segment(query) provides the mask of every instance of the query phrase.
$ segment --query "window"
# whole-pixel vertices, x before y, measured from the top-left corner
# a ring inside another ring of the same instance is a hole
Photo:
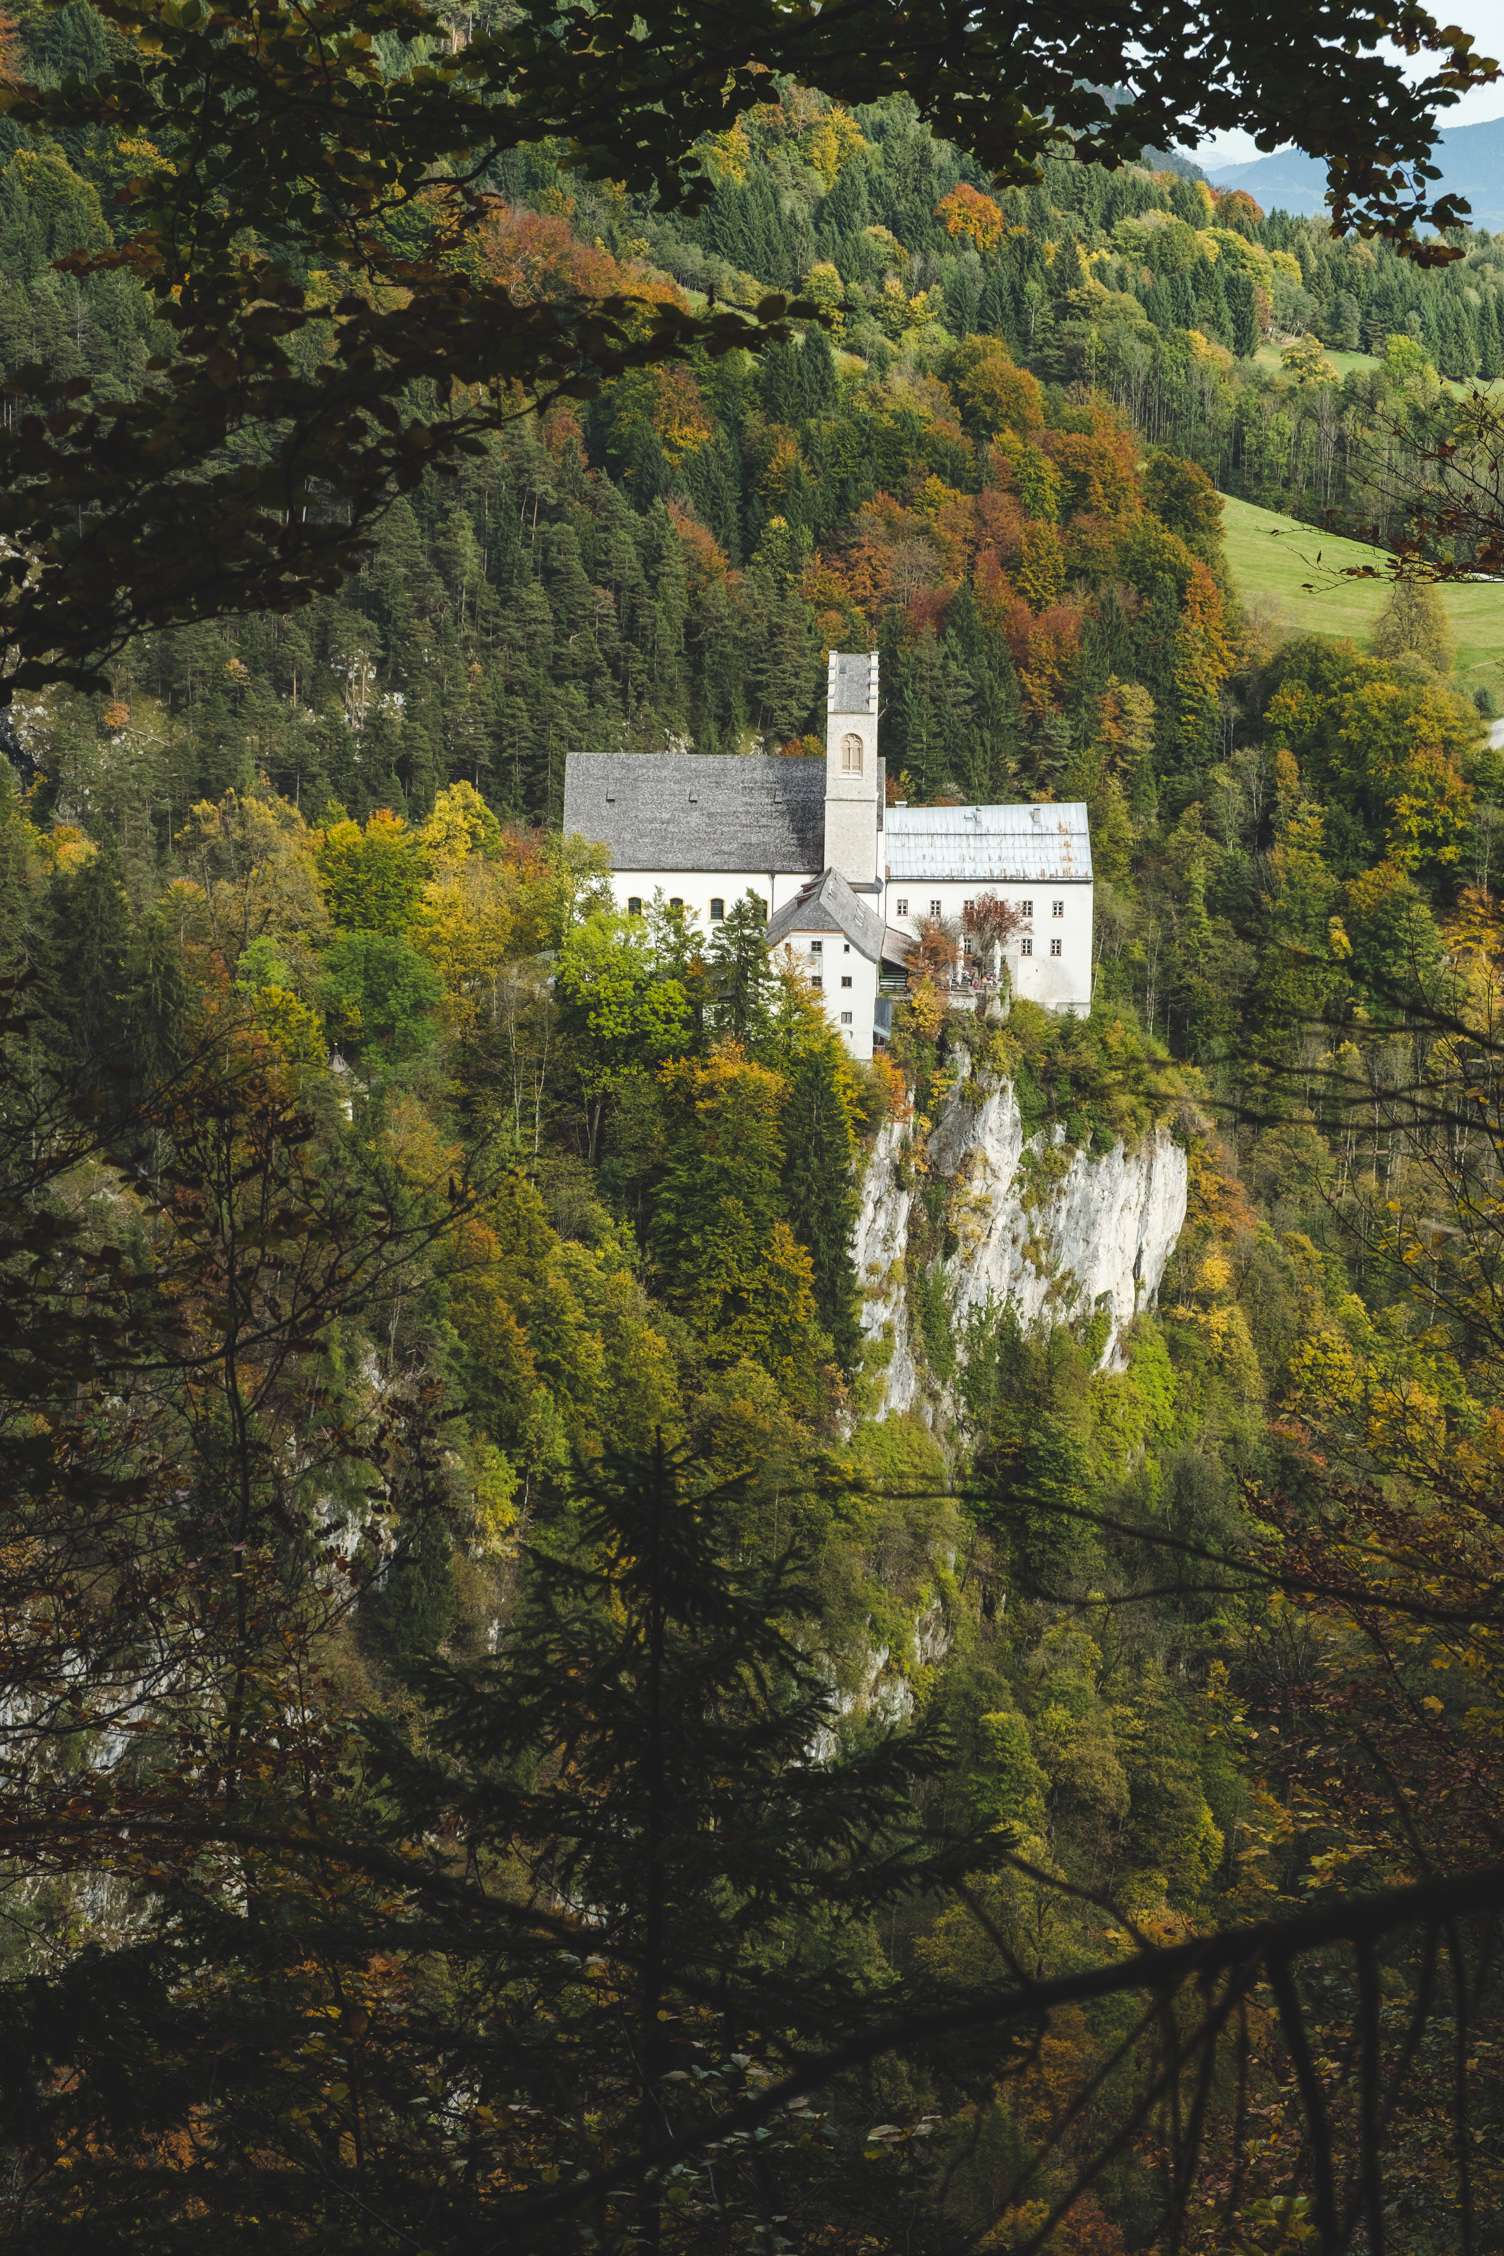
[[[861,774],[863,770],[863,745],[861,736],[853,731],[842,736],[842,769],[845,774]]]
[[[843,944],[843,953],[848,954],[851,952],[851,945],[848,941]]]
[[[970,959],[974,954],[974,944],[973,937],[969,934],[964,937],[963,944],[964,955]]]
[[[1025,899],[1019,903],[1020,912],[1024,918],[1032,918],[1034,905],[1032,899]]]
[[[1063,949],[1063,944],[1059,937],[1051,940],[1050,947],[1051,957],[1061,957]]]
[[[1063,917],[1065,904],[1063,900],[1052,900],[1051,917],[1058,918]]]
[[[907,916],[909,912],[909,904],[907,898],[898,898],[895,903],[895,913],[899,916]]]
[[[817,974],[811,976],[811,984],[814,989],[818,991],[823,991],[823,977]]]
[[[627,912],[630,916],[637,917],[642,915],[642,898],[637,896],[630,896],[627,903]]]
[[[823,941],[817,939],[810,941],[810,954],[818,956],[823,954]]]
[[[712,923],[716,923],[724,920],[725,912],[724,899],[720,897],[712,897],[709,906],[709,915]]]
[[[940,918],[943,913],[943,901],[939,898],[931,898],[929,906],[929,912],[932,918]]]
[[[840,1013],[840,1023],[844,1026],[850,1026],[853,1022],[853,1015],[851,1011],[844,1011]]]
[[[668,906],[673,909],[682,909],[684,904],[682,897],[670,897]]]
[[[851,989],[853,986],[853,976],[849,974],[843,974],[841,978],[841,985],[843,989]]]
[[[1033,940],[1026,936],[1020,940],[1020,956],[1025,957],[1031,957],[1033,953]]]

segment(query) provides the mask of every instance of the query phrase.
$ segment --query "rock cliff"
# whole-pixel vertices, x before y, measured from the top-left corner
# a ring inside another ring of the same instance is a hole
[[[880,1132],[867,1168],[855,1249],[858,1275],[864,1289],[863,1331],[889,1345],[880,1412],[938,1407],[915,1335],[910,1293],[917,1186],[924,1174],[944,1184],[946,1250],[937,1257],[949,1319],[957,1329],[988,1303],[1010,1305],[1025,1326],[1105,1315],[1104,1363],[1119,1356],[1124,1331],[1136,1312],[1153,1298],[1184,1221],[1187,1195],[1187,1157],[1166,1129],[1154,1130],[1135,1150],[1118,1143],[1100,1154],[1068,1148],[1059,1129],[1026,1137],[1012,1083],[965,1081],[953,1092],[921,1146],[912,1124],[891,1123]]]

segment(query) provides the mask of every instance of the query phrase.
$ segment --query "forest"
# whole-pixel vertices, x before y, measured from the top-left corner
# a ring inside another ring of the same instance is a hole
[[[666,92],[678,18],[640,77],[634,15],[315,2],[321,81],[284,6],[26,0],[0,22],[0,690],[0,2247],[32,2252],[735,2252],[735,2256],[1264,2256],[1488,2251],[1504,2209],[1504,1651],[1503,925],[1494,860],[1504,784],[1489,692],[1464,692],[1436,583],[1496,570],[1504,537],[1504,248],[1310,116],[1349,225],[1266,212],[1157,151],[1221,116],[1167,65],[1163,94],[998,121],[992,49],[948,78],[899,48],[800,47],[754,10],[749,64]],[[821,752],[826,653],[878,649],[890,792],[911,802],[1085,801],[1097,880],[1091,1016],[957,1006],[944,931],[916,951],[887,1045],[861,1065],[743,904],[706,940],[666,903],[618,914],[603,848],[559,827],[571,751]],[[1036,1236],[1068,1181],[1172,1155],[1187,1201],[1163,1277],[1126,1324],[1053,1290],[1040,1317],[959,1290],[987,1218],[954,1153],[1003,1095],[1020,1127],[1016,1196]],[[1376,543],[1399,560],[1363,642],[1282,633],[1238,593],[1222,533],[1225,496]],[[1239,63],[1246,115],[1280,117],[1286,64],[1253,33]],[[906,1237],[889,1274],[858,1256],[900,1193]],[[656,151],[679,100],[690,187],[671,191]],[[375,88],[417,171],[360,123]],[[1432,25],[1442,92],[1476,65]],[[895,1409],[895,1308],[915,1377]]]

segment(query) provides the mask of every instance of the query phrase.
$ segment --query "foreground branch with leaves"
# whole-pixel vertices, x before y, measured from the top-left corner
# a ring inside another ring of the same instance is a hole
[[[1465,33],[1412,6],[1345,7],[1298,43],[1219,0],[1169,19],[1152,6],[1025,13],[971,7],[877,10],[861,0],[825,7],[640,11],[612,6],[484,9],[464,22],[425,0],[324,0],[295,9],[258,0],[187,6],[103,0],[110,44],[91,70],[45,88],[0,88],[0,112],[47,142],[99,135],[129,155],[107,241],[71,255],[74,272],[123,271],[148,293],[160,348],[131,393],[27,370],[0,434],[4,659],[0,687],[89,680],[134,632],[250,610],[290,608],[336,586],[357,562],[391,497],[474,454],[484,435],[545,400],[594,391],[606,378],[662,360],[762,346],[787,334],[785,296],[737,312],[633,283],[537,296],[487,271],[483,234],[510,166],[545,151],[639,196],[692,202],[708,185],[705,137],[726,132],[786,73],[851,104],[902,94],[1004,181],[1027,179],[1057,142],[1109,163],[1235,125],[1273,146],[1297,119],[1304,146],[1328,160],[1335,222],[1395,237],[1423,261],[1451,257],[1449,245],[1419,231],[1464,216],[1427,178],[1437,113],[1493,73]],[[1386,38],[1431,67],[1415,81],[1379,48]]]

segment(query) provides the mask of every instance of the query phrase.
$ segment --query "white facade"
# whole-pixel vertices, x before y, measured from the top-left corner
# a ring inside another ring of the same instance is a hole
[[[827,1013],[853,1057],[869,1061],[873,1054],[879,967],[858,945],[832,930],[795,931],[788,933],[773,953],[775,961],[790,961],[817,990]]]
[[[612,871],[611,886],[616,907],[627,913],[644,913],[658,897],[667,905],[682,907],[686,920],[708,933],[750,892],[761,902],[767,919],[796,898],[809,881],[805,874],[742,871],[705,873],[663,870]]]
[[[661,898],[707,935],[750,892],[771,922],[836,873],[839,929],[813,905],[783,919],[769,943],[817,981],[828,1014],[855,1056],[870,1058],[883,954],[900,970],[903,947],[883,948],[882,932],[914,937],[922,921],[935,916],[960,929],[967,905],[986,895],[1011,904],[1023,921],[1004,951],[1014,993],[1051,1010],[1084,1014],[1091,1008],[1093,962],[1093,886],[1087,811],[1080,803],[930,808],[885,805],[877,653],[834,653],[829,662],[825,761],[673,755],[572,755],[566,778],[565,826],[602,839],[613,854],[612,891],[619,909],[640,914]],[[793,866],[752,867],[748,855]],[[685,863],[671,866],[682,837]]]
[[[1014,993],[1047,1009],[1084,1015],[1090,1011],[1092,984],[1093,913],[1091,881],[1047,879],[988,883],[921,878],[889,879],[884,890],[888,926],[915,935],[921,918],[935,916],[960,926],[966,906],[985,892],[1017,909],[1025,922],[1003,950]],[[972,957],[970,943],[962,941],[966,958]]]

